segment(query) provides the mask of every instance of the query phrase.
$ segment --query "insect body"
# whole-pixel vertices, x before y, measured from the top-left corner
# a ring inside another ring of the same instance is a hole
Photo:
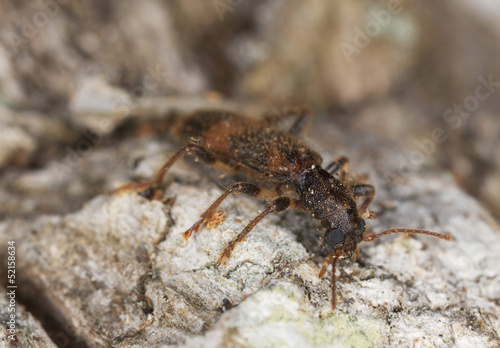
[[[360,241],[370,241],[385,234],[401,232],[426,234],[449,240],[450,235],[421,230],[393,229],[377,234],[365,234],[365,219],[375,217],[367,208],[376,193],[372,185],[352,183],[346,176],[348,161],[345,157],[341,157],[322,169],[322,157],[297,138],[308,122],[311,113],[305,108],[298,108],[278,117],[269,117],[259,120],[221,111],[200,111],[180,117],[173,125],[173,129],[179,141],[188,144],[182,148],[164,164],[151,181],[126,185],[118,190],[134,189],[151,198],[157,198],[158,189],[162,184],[164,175],[176,160],[186,153],[193,155],[207,164],[233,171],[246,173],[256,182],[238,182],[230,187],[202,214],[200,219],[182,235],[187,239],[211,220],[221,202],[231,194],[242,193],[253,197],[273,199],[262,212],[254,218],[222,252],[216,261],[217,265],[224,264],[230,256],[237,244],[243,241],[251,230],[267,215],[290,209],[309,211],[313,219],[319,220],[324,228],[323,242],[330,252],[325,259],[319,277],[324,275],[328,264],[332,263],[332,308],[335,308],[335,267],[337,260],[351,256],[356,250]],[[298,117],[288,131],[281,131],[279,126],[280,120],[293,116]],[[356,202],[360,198],[364,199],[360,205]],[[338,179],[333,175],[340,174]]]

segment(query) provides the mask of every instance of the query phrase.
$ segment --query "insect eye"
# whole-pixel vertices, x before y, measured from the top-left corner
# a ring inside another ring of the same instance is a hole
[[[331,229],[327,231],[325,235],[324,240],[328,245],[333,246],[337,244],[345,242],[344,241],[344,234],[342,230],[338,228],[334,228],[336,229]]]

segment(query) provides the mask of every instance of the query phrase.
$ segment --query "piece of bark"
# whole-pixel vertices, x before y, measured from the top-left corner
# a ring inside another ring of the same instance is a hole
[[[51,348],[57,347],[49,337],[39,321],[19,302],[18,288],[11,288],[7,289],[3,287],[0,288],[2,294],[0,297],[0,321],[2,324],[0,327],[1,347],[18,348],[30,347]]]

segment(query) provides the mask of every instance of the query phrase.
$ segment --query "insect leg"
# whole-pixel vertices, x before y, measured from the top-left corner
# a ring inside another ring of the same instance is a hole
[[[137,191],[142,195],[151,199],[156,197],[154,193],[157,188],[161,186],[165,174],[176,161],[185,153],[193,154],[198,158],[208,164],[214,164],[216,161],[215,157],[202,147],[194,144],[190,144],[182,148],[176,153],[154,174],[153,179],[136,183],[129,183],[114,190],[113,193],[118,193],[132,190]]]
[[[225,264],[227,260],[230,256],[232,252],[236,245],[244,240],[248,234],[263,218],[270,214],[280,212],[292,208],[298,208],[301,206],[299,201],[288,197],[279,197],[269,204],[266,209],[251,221],[248,224],[238,236],[232,241],[228,245],[220,255],[216,263],[218,265]]]
[[[344,156],[341,156],[336,159],[331,163],[324,168],[329,172],[329,173],[333,175],[341,169],[343,171],[341,172],[346,172],[348,168],[349,162],[348,158]]]
[[[367,215],[367,217],[372,216],[372,214],[366,209],[369,204],[373,199],[375,195],[375,188],[371,185],[365,184],[361,184],[363,185],[355,185],[351,187],[351,189],[355,198],[361,197],[365,197],[364,201],[361,205],[359,209],[359,212],[363,215]]]
[[[312,117],[312,114],[309,108],[305,106],[299,106],[292,108],[285,108],[282,113],[276,109],[274,114],[266,116],[267,121],[269,126],[272,126],[284,119],[286,119],[294,116],[298,116],[290,128],[288,132],[291,134],[296,135],[301,134],[309,123]]]
[[[160,186],[166,173],[174,163],[181,156],[185,153],[192,154],[204,162],[208,164],[212,164],[216,161],[215,157],[211,154],[204,148],[198,145],[191,144],[182,148],[163,165],[155,174],[153,178],[153,182],[156,186]]]
[[[343,156],[341,156],[336,159],[325,168],[329,173],[333,175],[339,171],[340,170],[341,170],[341,174],[340,181],[345,182],[345,181],[347,177],[347,172],[349,165],[349,161],[347,157]]]
[[[276,197],[277,193],[274,191],[264,189],[257,186],[253,184],[244,182],[240,182],[235,184],[229,188],[201,215],[201,219],[194,224],[193,226],[183,233],[184,239],[189,239],[193,232],[196,233],[201,227],[204,224],[210,219],[215,212],[218,207],[229,195],[234,194],[242,193],[254,197],[265,198],[269,198]]]
[[[309,108],[305,107],[301,107],[295,112],[299,115],[289,130],[289,133],[295,135],[301,134],[310,122],[311,118],[312,118],[312,114]]]

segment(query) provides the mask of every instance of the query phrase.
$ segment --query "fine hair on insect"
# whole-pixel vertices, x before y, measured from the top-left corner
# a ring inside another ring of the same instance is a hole
[[[347,175],[349,160],[342,156],[322,168],[322,157],[298,138],[311,120],[311,112],[306,106],[288,108],[284,113],[267,115],[260,119],[253,118],[222,110],[200,110],[178,116],[171,125],[173,135],[182,146],[155,174],[151,180],[126,184],[114,192],[136,191],[146,198],[162,200],[163,196],[163,182],[165,175],[174,163],[186,153],[207,164],[226,172],[247,174],[249,181],[234,183],[223,192],[183,235],[186,240],[216,217],[218,207],[229,195],[244,194],[252,197],[270,200],[265,209],[251,220],[220,254],[215,265],[224,265],[237,245],[241,243],[260,221],[268,215],[291,209],[309,212],[312,218],[319,221],[324,233],[321,240],[329,252],[323,261],[319,276],[324,276],[328,265],[332,264],[332,293],[331,300],[332,310],[336,307],[335,289],[336,285],[335,270],[338,260],[349,257],[357,251],[359,243],[371,241],[384,235],[396,233],[423,234],[449,241],[452,236],[448,233],[440,233],[417,229],[395,228],[378,233],[367,233],[365,219],[374,219],[375,213],[368,210],[368,206],[375,196],[375,189],[372,185],[358,183]],[[292,119],[290,128],[282,131],[282,120]]]

